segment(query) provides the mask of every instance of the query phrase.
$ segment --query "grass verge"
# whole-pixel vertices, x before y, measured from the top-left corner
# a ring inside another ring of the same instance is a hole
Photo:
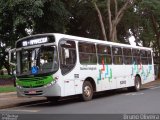
[[[0,93],[8,92],[12,92],[16,91],[16,88],[12,85],[6,85],[4,86],[0,86]]]

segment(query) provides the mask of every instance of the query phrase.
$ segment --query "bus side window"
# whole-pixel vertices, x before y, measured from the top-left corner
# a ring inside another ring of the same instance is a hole
[[[152,64],[152,58],[151,51],[147,51],[148,63],[151,64]]]
[[[132,49],[133,61],[134,64],[140,64],[140,50],[138,49]]]
[[[123,59],[122,52],[122,48],[120,47],[114,46],[112,47],[113,59],[113,63],[116,64],[123,64]]]
[[[127,65],[132,64],[132,52],[130,48],[123,48],[124,61],[124,65],[125,64]]]
[[[62,74],[64,75],[70,72],[74,67],[76,63],[76,56],[77,58],[76,51],[76,46],[74,41],[68,40],[61,40],[60,43],[59,47],[60,53],[59,51],[60,57],[60,66]]]
[[[140,53],[141,58],[141,62],[143,65],[147,65],[148,63],[147,55],[147,51],[143,50],[141,50]]]
[[[92,65],[97,64],[97,60],[96,51],[95,44],[91,43],[79,42],[78,46],[79,48],[79,55],[80,63],[83,64],[88,64]]]
[[[112,64],[111,50],[111,47],[109,46],[101,45],[97,45],[98,61],[98,63],[101,64]]]

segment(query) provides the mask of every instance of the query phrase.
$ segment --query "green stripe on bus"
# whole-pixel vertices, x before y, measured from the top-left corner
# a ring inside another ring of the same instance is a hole
[[[48,76],[44,77],[38,77],[24,78],[20,78],[16,80],[16,84],[20,86],[28,87],[32,87],[43,86],[48,84],[52,82],[53,80],[54,82],[54,78],[51,76]]]

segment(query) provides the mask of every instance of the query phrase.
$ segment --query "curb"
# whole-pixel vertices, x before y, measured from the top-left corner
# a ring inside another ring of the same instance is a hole
[[[158,80],[155,80],[149,83],[147,83],[143,85],[142,84],[142,88],[147,88],[155,86],[160,85],[160,79],[156,79]]]
[[[16,92],[8,92],[4,93],[0,93],[0,96],[11,95],[16,95]]]

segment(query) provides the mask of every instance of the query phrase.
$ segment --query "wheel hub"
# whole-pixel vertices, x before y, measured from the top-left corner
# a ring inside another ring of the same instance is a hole
[[[91,88],[88,86],[87,85],[84,89],[84,94],[87,98],[88,97],[91,95]]]
[[[136,82],[136,88],[139,89],[140,88],[140,84],[138,80]]]

